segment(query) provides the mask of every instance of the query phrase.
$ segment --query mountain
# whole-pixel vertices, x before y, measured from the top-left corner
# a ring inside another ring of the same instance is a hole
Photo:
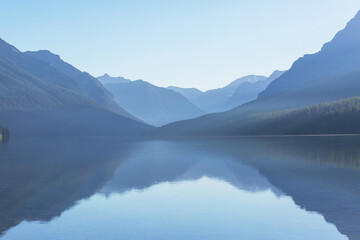
[[[263,76],[250,75],[238,79],[232,82],[228,85],[222,88],[214,89],[203,92],[195,88],[181,88],[172,86],[168,88],[181,94],[187,98],[200,109],[207,113],[221,112],[227,110],[226,104],[233,95],[238,87],[246,82],[253,83],[259,81],[263,81],[267,78]]]
[[[202,97],[201,97],[195,102],[194,103],[201,109],[208,113],[221,112],[227,110],[225,106],[227,102],[233,95],[237,88],[242,84],[246,82],[254,82],[266,80],[266,77],[264,76],[249,75],[238,79],[234,81],[228,85],[222,88],[210,90],[205,92]]]
[[[64,62],[59,56],[54,54],[49,51],[45,50],[33,52],[28,51],[24,53],[27,55],[50,64],[51,66],[55,68],[68,77],[73,79],[76,83],[80,91],[102,106],[120,115],[137,120],[130,114],[119,106],[114,98],[111,93],[107,91],[99,81],[99,80],[89,74],[85,72],[82,72],[74,67],[68,63]]]
[[[0,124],[7,126],[12,136],[67,135],[127,135],[136,133],[150,127],[141,123],[114,113],[98,103],[81,91],[79,85],[74,79],[69,77],[54,67],[50,64],[22,53],[14,47],[0,39]]]
[[[92,107],[101,109],[101,106],[87,97],[69,89],[49,83],[30,74],[15,65],[7,59],[1,56],[0,57],[0,110],[34,110],[56,108],[87,107]]]
[[[71,90],[78,91],[80,90],[78,85],[75,81],[47,63],[29,56],[21,52],[13,46],[9,44],[0,38],[0,56],[4,57],[20,68],[32,75],[38,78],[46,81],[59,87],[62,87]]]
[[[121,77],[113,77],[108,74],[104,74],[104,75],[97,78],[100,82],[104,84],[115,83],[127,83],[131,82],[131,80]]]
[[[147,82],[140,80],[127,83],[115,83],[105,84],[105,86],[115,97],[120,105],[137,117],[154,126],[160,126],[171,122],[198,117],[203,114],[203,112],[180,94],[168,89],[155,86]]]
[[[360,70],[360,42],[360,11],[347,25],[345,29],[337,33],[333,40],[325,44],[319,52],[311,55],[306,55],[295,62],[289,71],[271,84],[269,86],[264,92],[260,94],[260,98],[264,98],[286,92],[309,84],[338,76],[342,76]]]
[[[165,126],[159,129],[155,130],[155,134],[162,136],[173,135],[190,135],[194,136],[209,135],[217,136],[220,135],[232,136],[255,135],[278,135],[311,134],[360,134],[360,125],[358,124],[360,117],[360,96],[331,103],[317,104],[312,106],[274,112],[249,114],[239,118],[234,121],[230,121],[220,125],[213,129],[211,125],[207,125],[203,128],[189,130],[189,129],[184,130],[179,123],[171,124]]]
[[[179,93],[185,97],[191,102],[193,103],[197,102],[197,100],[203,96],[204,92],[200,91],[199,89],[193,88],[184,88],[173,86],[169,86],[168,89],[172,90]]]
[[[238,86],[233,95],[226,103],[224,107],[228,110],[239,106],[244,103],[249,102],[256,99],[261,92],[266,89],[267,86],[273,81],[281,76],[285,71],[276,71],[270,75],[267,79],[254,82],[245,82]]]
[[[345,29],[337,33],[333,40],[323,46],[320,52],[302,57],[296,61],[290,69],[281,76],[273,81],[259,96],[256,100],[242,105],[232,110],[223,113],[207,115],[191,121],[186,121],[173,124],[167,129],[172,133],[172,129],[179,129],[175,132],[190,133],[194,131],[205,135],[208,130],[216,131],[221,135],[229,134],[220,129],[227,129],[229,124],[238,121],[248,114],[262,112],[277,111],[297,107],[309,106],[309,105],[335,101],[342,99],[360,96],[360,11],[347,25]]]
[[[324,45],[320,51],[314,54],[304,56],[296,61],[290,69],[280,77],[274,81],[261,93],[256,101],[246,104],[235,111],[237,114],[260,111],[270,111],[303,106],[342,99],[360,95],[360,80],[359,76],[360,68],[360,11],[347,25],[342,31],[338,32],[332,40]]]

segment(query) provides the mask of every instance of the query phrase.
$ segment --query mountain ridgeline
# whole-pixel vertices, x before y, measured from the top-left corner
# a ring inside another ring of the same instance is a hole
[[[168,89],[172,90],[179,93],[185,97],[190,101],[193,103],[194,103],[198,102],[196,101],[205,93],[200,90],[196,88],[184,88],[173,86],[169,86]]]
[[[127,83],[131,82],[131,80],[121,77],[113,77],[108,74],[104,74],[104,75],[97,78],[102,84],[119,83]]]
[[[263,76],[251,75],[240,78],[232,82],[226,86],[222,88],[214,89],[203,92],[195,88],[182,88],[173,86],[167,87],[181,94],[205,112],[208,113],[221,112],[226,111],[241,105],[242,104],[256,99],[259,93],[263,91],[271,82],[280,76],[285,72],[283,71],[276,71],[268,77]]]
[[[118,103],[135,116],[152,125],[159,126],[176,121],[198,117],[204,114],[202,111],[182,95],[172,90],[155,86],[147,82],[141,80],[126,82],[124,82],[120,77],[120,82],[115,82],[118,78],[114,78],[112,82],[111,79],[107,78],[107,83],[103,85],[114,95]]]
[[[133,116],[118,105],[115,100],[111,93],[109,93],[99,81],[98,79],[85,72],[82,72],[71,65],[63,61],[59,56],[52,53],[46,50],[34,52],[25,52],[26,55],[33,57],[48,63],[67,76],[75,80],[76,84],[83,94],[88,96],[97,103],[112,111],[121,115],[129,118],[133,118]]]
[[[8,127],[12,135],[60,136],[99,135],[133,136],[145,131],[156,136],[197,135],[203,136],[289,134],[359,133],[355,122],[359,120],[358,110],[356,106],[359,102],[360,90],[360,11],[332,40],[324,45],[318,53],[306,55],[294,62],[291,68],[285,72],[276,71],[268,77],[255,75],[245,76],[234,81],[225,87],[204,92],[194,88],[182,88],[173,86],[166,88],[158,87],[141,80],[133,81],[120,77],[115,78],[106,74],[98,78],[79,70],[56,55],[46,50],[31,52],[22,52],[0,38],[0,123]],[[151,126],[161,127],[153,130]]]
[[[257,81],[253,82],[245,82],[238,86],[232,96],[232,97],[228,99],[225,105],[225,110],[229,110],[239,106],[245,103],[255,100],[262,91],[265,90],[270,83],[281,76],[286,72],[284,71],[274,71],[269,77],[264,80]]]
[[[0,39],[0,122],[8,127],[11,133],[16,136],[29,135],[114,135],[132,135],[149,127],[120,107],[109,92],[94,78],[87,73],[83,73],[63,61],[57,56],[45,51],[34,53],[23,53],[11,45]]]
[[[336,115],[327,114],[326,118],[329,122],[329,130],[324,129],[325,123],[313,122],[305,128],[306,119],[310,119],[309,112],[301,110],[298,114],[286,114],[282,110],[297,108],[323,103],[338,101],[338,100],[360,96],[360,11],[347,25],[345,29],[337,33],[333,40],[323,46],[320,52],[302,57],[295,62],[290,69],[272,81],[266,89],[260,93],[258,98],[226,112],[206,115],[196,119],[171,124],[155,131],[161,135],[227,135],[260,134],[288,134],[342,133],[359,133],[355,125],[349,125],[354,128],[344,126],[345,122],[351,124],[360,119],[356,112],[338,111]],[[277,116],[280,113],[285,115],[276,119],[277,124],[266,121],[261,117],[268,114]],[[254,115],[261,119],[261,124],[248,122],[249,125],[242,123],[250,119],[254,120]],[[284,123],[284,127],[274,128],[280,122]],[[320,117],[315,112],[311,112],[314,118]],[[358,100],[351,100],[353,104],[359,104]],[[337,127],[330,125],[335,122],[339,123]],[[287,122],[282,120],[283,116],[287,116]],[[304,123],[297,120],[303,119]],[[336,103],[334,107],[340,107]]]
[[[215,89],[209,90],[205,92],[202,92],[196,89],[189,89],[170,86],[172,87],[168,87],[173,90],[182,94],[195,104],[198,107],[207,113],[221,112],[230,109],[231,107],[227,102],[233,97],[235,92],[236,92],[237,88],[246,83],[250,85],[253,83],[260,81],[265,81],[267,77],[263,76],[250,75],[238,79],[232,82],[226,86],[222,88]],[[254,99],[248,99],[245,96],[244,98],[249,101]],[[262,88],[256,95],[261,92]]]
[[[337,33],[333,40],[325,44],[318,53],[307,55],[297,60],[290,69],[280,77],[274,81],[259,95],[259,99],[238,110],[239,112],[244,111],[253,111],[276,110],[338,100],[340,99],[352,97],[360,95],[360,83],[359,79],[360,67],[360,11],[347,25],[345,29]]]

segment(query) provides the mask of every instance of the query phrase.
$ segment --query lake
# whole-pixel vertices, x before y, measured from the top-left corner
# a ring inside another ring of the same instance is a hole
[[[9,143],[0,145],[0,240],[81,239],[139,239],[174,240],[181,239],[202,240],[217,239],[221,240],[242,239],[325,239],[360,239],[360,137],[354,136],[333,137],[228,138],[153,140],[132,140],[112,138],[11,139]]]

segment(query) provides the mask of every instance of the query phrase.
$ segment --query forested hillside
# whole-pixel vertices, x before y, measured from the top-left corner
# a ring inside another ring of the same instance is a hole
[[[168,136],[188,135],[197,136],[209,135],[218,136],[224,135],[231,136],[258,135],[271,135],[304,134],[360,134],[360,97],[356,97],[335,102],[319,104],[305,107],[273,112],[265,112],[252,114],[220,123],[218,128],[214,128],[210,127],[205,129],[201,128],[187,132],[177,124],[170,124],[154,131],[155,135]]]

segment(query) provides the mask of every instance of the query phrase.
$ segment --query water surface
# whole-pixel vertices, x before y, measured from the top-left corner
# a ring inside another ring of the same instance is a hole
[[[360,205],[360,160],[359,137],[295,137],[291,138],[243,138],[167,140],[150,140],[138,141],[112,138],[86,139],[16,139],[0,147],[0,239],[160,239],[360,239]]]

